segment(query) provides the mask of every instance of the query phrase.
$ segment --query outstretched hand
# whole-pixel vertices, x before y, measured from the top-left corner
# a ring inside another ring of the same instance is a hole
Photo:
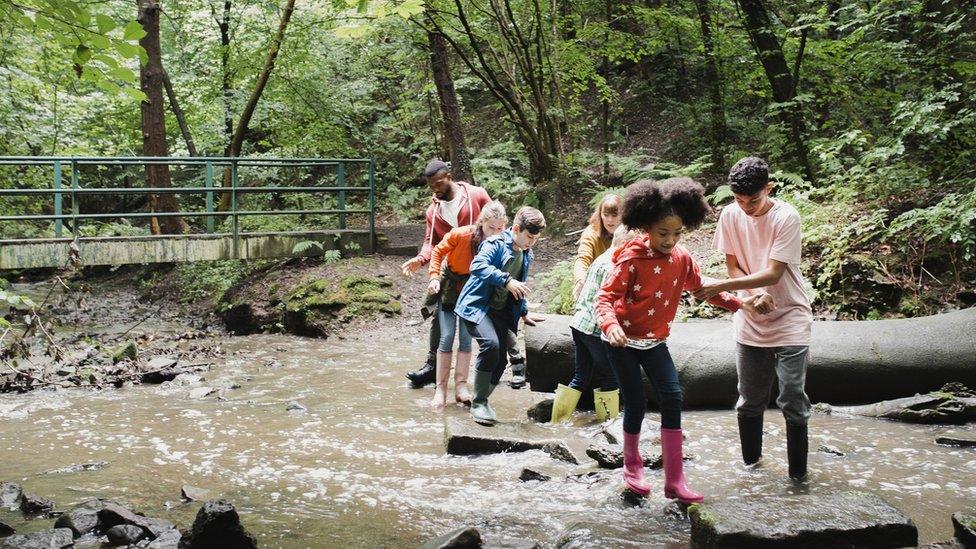
[[[534,313],[528,313],[522,317],[526,326],[534,326],[541,322],[543,322],[549,318],[545,315]]]
[[[698,300],[705,301],[717,295],[722,291],[721,281],[714,280],[706,282],[699,288],[691,293]]]
[[[422,265],[422,261],[420,257],[415,257],[411,259],[404,262],[401,266],[401,271],[403,275],[408,276],[412,276]]]

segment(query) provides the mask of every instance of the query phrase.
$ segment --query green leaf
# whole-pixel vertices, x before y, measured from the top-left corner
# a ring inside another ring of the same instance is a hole
[[[424,4],[423,0],[406,0],[394,8],[396,13],[405,19],[423,12],[424,8]]]
[[[79,64],[84,64],[91,59],[92,55],[91,51],[86,45],[81,44],[78,45],[74,54],[73,59]]]
[[[112,43],[109,38],[99,34],[92,34],[89,36],[91,45],[96,48],[102,50],[106,50],[112,48]]]
[[[123,67],[118,67],[110,70],[108,73],[111,77],[127,82],[135,82],[137,78],[136,74],[131,70],[127,68]]]
[[[92,59],[103,63],[110,68],[115,68],[119,66],[118,62],[115,58],[108,55],[102,54],[95,54]]]
[[[147,97],[145,93],[138,89],[130,87],[121,88],[122,93],[137,102],[147,101]]]
[[[99,88],[105,91],[114,94],[118,93],[124,89],[120,86],[103,77],[102,77],[95,80],[95,85]]]
[[[124,40],[131,41],[140,39],[146,36],[147,32],[143,28],[141,24],[137,21],[131,21],[124,27]]]
[[[114,19],[106,15],[102,14],[96,14],[96,22],[99,33],[104,35],[116,28],[117,24]]]
[[[130,59],[138,57],[142,48],[136,45],[133,45],[126,42],[116,42],[114,45],[116,50],[125,58]]]

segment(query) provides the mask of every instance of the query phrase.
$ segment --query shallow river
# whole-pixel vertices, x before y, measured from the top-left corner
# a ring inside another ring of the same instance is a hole
[[[474,457],[448,457],[444,451],[444,417],[467,417],[465,409],[454,406],[439,414],[425,408],[432,391],[407,389],[402,373],[420,363],[423,343],[411,336],[316,340],[263,334],[222,340],[227,357],[205,376],[202,385],[223,388],[222,397],[190,398],[195,385],[139,386],[96,393],[78,390],[0,396],[0,480],[20,482],[25,489],[55,500],[61,510],[89,497],[119,498],[148,515],[167,518],[186,528],[200,504],[180,504],[180,487],[186,483],[232,501],[263,547],[415,547],[431,536],[466,524],[479,527],[489,546],[528,547],[534,542],[550,547],[571,524],[585,522],[591,533],[575,538],[579,546],[686,546],[689,524],[661,494],[662,472],[650,471],[654,492],[642,505],[634,507],[620,499],[620,471],[589,477],[566,477],[597,469],[584,453],[595,429],[585,414],[573,426],[552,427],[553,435],[565,438],[584,463],[578,467],[555,461],[542,452]],[[683,419],[688,438],[686,450],[700,457],[686,466],[690,483],[712,499],[860,489],[877,493],[917,522],[922,543],[951,538],[950,514],[976,503],[976,450],[938,447],[933,438],[944,433],[976,434],[972,427],[915,426],[875,420],[814,416],[811,425],[810,483],[801,489],[786,481],[784,430],[779,412],[768,412],[764,467],[750,471],[740,466],[734,413],[725,411],[687,412]],[[501,386],[492,399],[501,420],[523,420],[528,406],[545,396]],[[25,522],[18,514],[0,511],[0,519],[22,532],[50,527],[51,521]],[[96,460],[110,462],[104,469],[57,474],[47,471]],[[554,476],[550,482],[519,482],[523,466]],[[845,451],[842,457],[816,451],[823,444]],[[291,401],[300,402],[308,411],[285,411]]]

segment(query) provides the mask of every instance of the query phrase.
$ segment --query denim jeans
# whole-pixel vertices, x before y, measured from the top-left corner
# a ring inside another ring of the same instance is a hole
[[[623,431],[630,434],[639,434],[647,405],[647,401],[640,372],[642,367],[657,392],[657,400],[660,410],[662,427],[668,429],[681,429],[682,393],[676,369],[666,344],[662,343],[650,349],[640,350],[627,347],[613,347],[608,345],[610,362],[617,376],[625,403]]]
[[[491,309],[478,324],[462,319],[470,333],[478,343],[479,349],[476,364],[476,370],[484,372],[492,372],[491,380],[492,384],[498,384],[506,367],[509,341],[508,335],[508,327],[510,323],[507,312]]]
[[[455,334],[457,331],[458,341],[458,348],[459,352],[470,352],[472,338],[464,322],[460,320],[454,312],[452,308],[447,308],[441,307],[438,312],[438,320],[440,327],[440,339],[438,348],[438,352],[449,353],[453,351]]]
[[[607,349],[608,345],[598,336],[584,333],[571,327],[572,337],[575,345],[574,360],[574,376],[568,387],[578,390],[584,390],[591,387],[600,389],[604,391],[611,391],[618,388],[617,378],[611,367]]]

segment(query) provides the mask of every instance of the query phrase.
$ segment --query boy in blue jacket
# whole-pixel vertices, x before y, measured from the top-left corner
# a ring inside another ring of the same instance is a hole
[[[538,209],[523,206],[515,215],[511,229],[488,239],[482,243],[471,264],[470,277],[462,289],[454,311],[465,323],[468,330],[477,341],[479,348],[474,379],[474,393],[471,404],[471,414],[478,423],[492,426],[496,421],[496,415],[488,404],[488,397],[497,386],[505,369],[508,346],[507,331],[517,332],[520,317],[530,327],[545,317],[528,314],[526,298],[530,291],[525,282],[532,259],[531,247],[538,241],[545,226],[545,218]]]

